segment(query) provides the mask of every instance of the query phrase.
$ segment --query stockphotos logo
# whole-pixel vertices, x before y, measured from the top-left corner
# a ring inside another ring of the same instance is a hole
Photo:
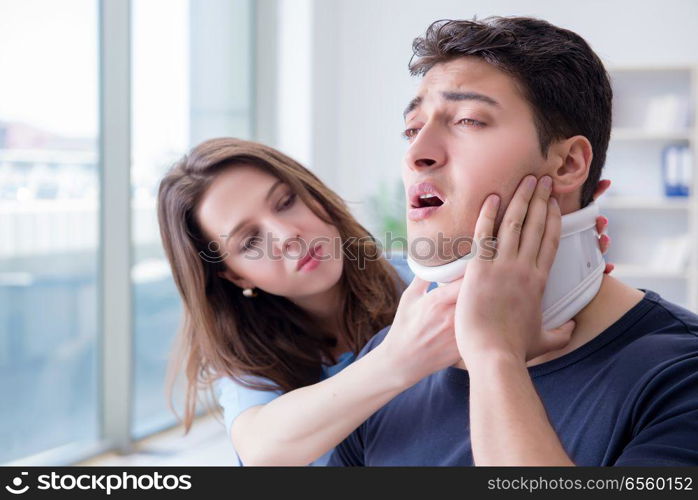
[[[48,490],[52,491],[65,490],[104,491],[108,495],[117,490],[188,490],[192,487],[190,475],[163,475],[158,472],[143,474],[130,474],[126,472],[119,474],[61,474],[53,472],[49,474],[44,474],[37,476],[36,490]],[[28,476],[28,472],[21,472],[19,476],[13,478],[10,485],[5,486],[6,490],[11,493],[17,495],[23,494],[31,488],[23,476]]]
[[[12,485],[5,486],[6,490],[11,493],[19,495],[25,493],[29,489],[29,485],[23,485],[23,476],[27,476],[29,472],[21,472],[20,476],[15,477],[12,481]]]

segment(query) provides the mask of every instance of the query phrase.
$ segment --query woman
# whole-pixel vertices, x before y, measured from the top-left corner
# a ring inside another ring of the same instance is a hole
[[[333,447],[386,402],[428,374],[454,364],[459,358],[453,332],[453,311],[459,283],[447,285],[426,294],[428,283],[415,278],[407,288],[387,259],[377,258],[376,241],[350,214],[343,201],[308,170],[280,152],[261,144],[224,137],[201,143],[167,173],[159,188],[158,213],[162,240],[184,307],[184,321],[180,336],[180,350],[174,366],[185,363],[188,382],[184,420],[187,433],[195,414],[198,389],[218,384],[228,432],[240,461],[246,465],[318,465],[325,464]],[[391,323],[392,328],[380,346],[356,362],[356,355],[372,335]]]

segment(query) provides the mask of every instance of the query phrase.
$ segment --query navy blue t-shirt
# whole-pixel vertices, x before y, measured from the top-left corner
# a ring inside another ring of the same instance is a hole
[[[529,373],[545,407],[550,421],[572,461],[578,466],[698,465],[698,316],[663,299],[655,292],[647,291],[644,298],[612,326],[579,348],[558,358],[529,368]],[[385,465],[473,465],[469,426],[469,379],[467,371],[450,366],[425,378],[397,396],[368,419],[337,447],[328,464],[364,466]],[[360,357],[376,347],[388,332],[387,328],[374,336],[360,353]]]

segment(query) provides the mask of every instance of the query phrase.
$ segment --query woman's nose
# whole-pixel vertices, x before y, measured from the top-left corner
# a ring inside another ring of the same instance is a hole
[[[307,243],[302,240],[299,234],[294,234],[294,235],[283,240],[282,245],[282,251],[284,252],[284,256],[294,258],[298,257],[304,254],[304,248],[306,247]]]
[[[272,232],[273,243],[272,246],[277,255],[281,255],[284,257],[296,257],[302,252],[304,243],[301,237],[300,231],[294,225],[277,223],[273,225]]]

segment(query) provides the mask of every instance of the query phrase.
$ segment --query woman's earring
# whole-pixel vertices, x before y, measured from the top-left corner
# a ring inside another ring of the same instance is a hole
[[[244,288],[242,293],[245,297],[250,298],[256,297],[257,295],[256,291],[252,288]]]

